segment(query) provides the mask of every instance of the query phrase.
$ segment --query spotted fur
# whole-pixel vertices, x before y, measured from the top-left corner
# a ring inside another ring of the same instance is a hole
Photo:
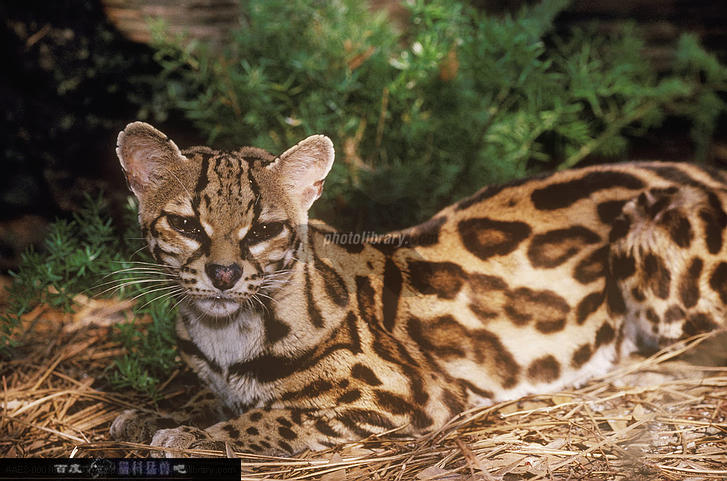
[[[225,448],[256,453],[283,454],[325,447],[397,428],[403,433],[420,434],[436,428],[467,408],[536,392],[554,391],[608,371],[619,358],[637,349],[660,347],[679,339],[723,326],[727,301],[725,174],[685,164],[640,163],[593,167],[487,188],[438,213],[431,221],[389,237],[403,241],[336,242],[333,228],[307,218],[308,209],[318,196],[333,161],[333,144],[323,136],[312,136],[278,157],[252,147],[229,153],[198,147],[181,152],[173,142],[148,124],[132,123],[119,135],[118,154],[130,186],[140,203],[140,221],[152,253],[180,286],[179,353],[215,395],[203,391],[186,408],[166,416],[125,412],[110,429],[115,438],[137,441],[152,437],[152,444],[166,448]]]

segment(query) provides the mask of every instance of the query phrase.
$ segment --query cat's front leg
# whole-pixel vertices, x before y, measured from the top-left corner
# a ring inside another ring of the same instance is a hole
[[[110,428],[110,436],[117,441],[136,442],[134,443],[148,442],[159,431],[178,427],[182,425],[188,425],[204,427],[210,426],[227,417],[224,408],[214,394],[207,389],[202,389],[180,408],[166,415],[155,412],[133,409],[125,411],[114,420]]]
[[[382,423],[377,414],[373,413],[369,416],[337,410],[314,411],[291,409],[270,409],[265,408],[251,410],[228,421],[218,423],[203,430],[188,426],[160,430],[153,436],[152,445],[164,449],[163,453],[168,456],[180,456],[179,450],[212,450],[226,452],[226,443],[233,451],[245,453],[288,456],[306,449],[317,450],[324,449],[343,442],[354,441],[373,433],[383,431],[391,426],[388,422]],[[366,423],[366,429],[359,426],[360,422]]]

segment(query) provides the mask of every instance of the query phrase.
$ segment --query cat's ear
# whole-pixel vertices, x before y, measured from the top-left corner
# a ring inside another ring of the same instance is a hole
[[[271,165],[271,169],[277,170],[281,180],[286,186],[298,199],[303,210],[307,211],[316,199],[321,195],[325,178],[329,172],[333,163],[335,154],[332,141],[324,135],[314,135],[305,139],[284,153]]]
[[[185,159],[176,145],[165,135],[150,125],[143,122],[135,122],[128,125],[118,136],[116,152],[126,176],[128,185],[137,197],[141,198],[151,188],[158,187],[169,174],[171,164],[175,164]]]

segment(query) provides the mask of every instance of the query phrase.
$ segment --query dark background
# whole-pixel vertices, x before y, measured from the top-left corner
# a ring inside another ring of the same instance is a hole
[[[205,142],[180,113],[165,105],[158,77],[162,69],[154,61],[152,47],[127,40],[106,17],[100,0],[49,1],[45,0],[0,1],[1,72],[0,77],[0,147],[2,154],[2,174],[0,178],[0,272],[16,267],[19,253],[29,244],[42,241],[45,224],[54,218],[68,216],[82,204],[84,193],[94,194],[103,191],[115,202],[123,202],[126,190],[114,151],[117,133],[128,123],[137,119],[148,120],[172,137],[182,148]],[[681,32],[697,32],[706,48],[718,55],[723,64],[727,59],[727,2],[698,0],[582,0],[576,2],[557,20],[560,29],[598,19],[604,32],[625,19],[635,20],[642,26],[648,45],[647,56],[658,67],[669,63],[669,45]],[[689,125],[672,120],[662,127],[634,141],[629,158],[672,160],[692,160],[693,150],[688,135]],[[721,119],[709,162],[727,167],[727,120]],[[473,0],[475,5],[497,14],[513,11],[524,2],[499,0]],[[372,0],[373,8],[386,8],[399,24],[406,25],[406,12],[394,2],[387,0]]]

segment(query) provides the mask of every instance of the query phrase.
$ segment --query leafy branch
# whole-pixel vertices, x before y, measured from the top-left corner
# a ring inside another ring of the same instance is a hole
[[[411,11],[411,25],[399,35],[382,15],[372,15],[364,1],[344,0],[323,4],[300,0],[249,0],[244,25],[222,56],[166,36],[160,26],[157,32],[157,59],[165,69],[170,103],[176,105],[220,148],[254,144],[279,153],[308,134],[324,133],[332,137],[344,161],[335,164],[323,198],[315,205],[315,214],[344,228],[399,228],[427,218],[438,209],[486,185],[556,167],[573,167],[590,154],[621,159],[627,152],[630,135],[658,126],[668,115],[690,118],[697,157],[704,161],[717,118],[726,111],[721,97],[727,83],[727,69],[700,46],[695,36],[684,35],[674,46],[673,70],[657,74],[644,57],[644,43],[636,26],[628,25],[608,36],[583,28],[555,35],[552,22],[568,3],[564,0],[544,0],[511,16],[496,19],[455,0],[417,0],[407,3]],[[395,201],[400,208],[387,208]]]

